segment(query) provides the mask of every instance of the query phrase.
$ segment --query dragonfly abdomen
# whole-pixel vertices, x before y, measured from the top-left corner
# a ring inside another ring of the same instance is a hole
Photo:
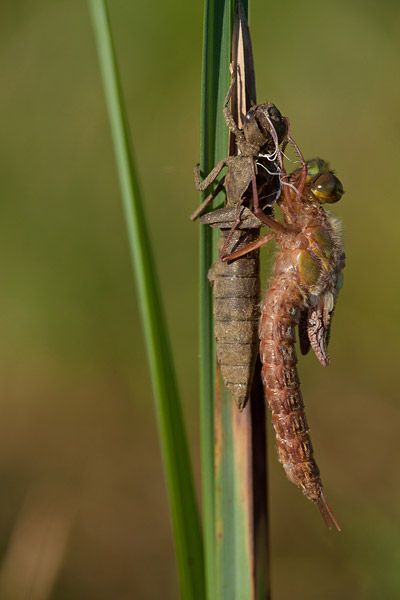
[[[279,458],[289,479],[302,489],[303,493],[312,501],[318,502],[322,492],[322,486],[318,467],[313,457],[313,451],[308,428],[297,369],[297,358],[295,348],[295,328],[298,324],[303,303],[301,290],[294,279],[282,274],[272,280],[261,309],[261,315],[259,332],[260,338],[260,355],[262,363],[262,375],[267,403],[271,411],[273,427],[275,432]]]
[[[260,295],[259,274],[259,252],[255,251],[230,263],[222,262],[219,258],[210,269],[209,278],[213,285],[214,297],[214,331],[217,344],[217,356],[225,386],[240,409],[244,407],[250,393],[258,345],[259,300]],[[238,249],[257,238],[259,230],[234,230],[228,246],[229,251],[233,248]],[[222,230],[218,248],[221,253],[229,230]]]

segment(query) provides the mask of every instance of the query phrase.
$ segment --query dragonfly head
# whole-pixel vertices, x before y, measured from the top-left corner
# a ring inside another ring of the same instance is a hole
[[[325,203],[334,203],[340,200],[344,193],[343,186],[339,179],[334,174],[330,169],[328,163],[322,159],[318,158],[306,162],[308,172],[307,177],[307,181],[310,185],[310,190],[317,201],[322,204]]]
[[[275,105],[268,102],[263,104],[257,105],[250,108],[245,117],[245,121],[243,127],[244,134],[248,142],[259,147],[260,151],[273,153],[276,149],[276,139],[279,146],[287,135],[287,123]],[[272,133],[272,127],[275,135]]]

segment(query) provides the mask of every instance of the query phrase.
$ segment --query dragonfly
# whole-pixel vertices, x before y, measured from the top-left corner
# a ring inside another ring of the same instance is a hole
[[[259,276],[259,256],[257,251],[231,263],[223,262],[221,257],[245,246],[258,238],[260,228],[263,224],[259,217],[272,214],[271,206],[280,195],[280,182],[277,161],[281,145],[289,135],[287,122],[275,105],[268,102],[251,107],[245,117],[242,130],[237,125],[228,107],[236,77],[233,70],[231,83],[226,96],[223,110],[226,123],[236,140],[237,154],[220,160],[205,179],[201,182],[197,164],[194,171],[196,188],[204,192],[216,179],[222,170],[226,167],[226,174],[196,211],[191,216],[192,221],[200,216],[215,197],[225,188],[226,202],[224,207],[207,213],[200,218],[201,223],[221,229],[221,237],[218,245],[219,257],[209,270],[208,277],[213,287],[214,299],[214,332],[217,344],[217,357],[224,383],[240,411],[244,408],[249,397],[258,350],[258,332],[260,289]]]
[[[262,304],[259,330],[262,377],[267,405],[271,412],[279,458],[289,480],[301,488],[304,495],[317,505],[328,528],[334,527],[340,532],[340,526],[325,497],[318,467],[314,457],[299,381],[295,344],[297,327],[299,331],[301,353],[306,354],[311,347],[321,364],[325,367],[330,363],[327,350],[332,318],[339,292],[342,286],[345,261],[340,221],[322,207],[324,203],[330,204],[339,201],[344,192],[342,184],[324,159],[317,158],[306,162],[297,148],[303,166],[288,176],[283,165],[283,152],[279,154],[280,177],[282,184],[282,193],[277,202],[283,216],[283,223],[258,213],[259,218],[272,229],[268,234],[229,254],[222,257],[222,261],[231,264],[273,240],[277,243],[278,249],[271,279]]]

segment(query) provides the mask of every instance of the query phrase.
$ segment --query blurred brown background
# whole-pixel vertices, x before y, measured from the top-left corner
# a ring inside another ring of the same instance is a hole
[[[0,249],[1,257],[0,334],[0,554],[0,597],[7,599],[170,599],[178,597],[171,533],[149,383],[109,129],[91,26],[85,1],[12,1],[2,2],[0,29],[0,154]],[[316,453],[328,498],[343,528],[341,535],[327,532],[315,508],[285,479],[270,438],[271,513],[274,598],[340,599],[398,598],[400,593],[399,354],[399,245],[400,83],[399,79],[400,9],[397,1],[328,1],[321,4],[252,0],[250,13],[259,100],[270,99],[291,119],[293,135],[306,157],[321,156],[331,161],[347,192],[333,211],[343,219],[348,260],[331,339],[331,366],[325,371],[312,356],[300,359],[300,371]],[[110,13],[141,181],[168,317],[196,472],[199,481],[197,362],[197,226],[187,218],[198,202],[191,170],[199,155],[200,88],[203,3],[163,2],[136,3],[110,0]]]

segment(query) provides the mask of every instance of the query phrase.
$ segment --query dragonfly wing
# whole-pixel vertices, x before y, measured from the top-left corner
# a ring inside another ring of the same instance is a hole
[[[308,311],[307,322],[307,331],[309,342],[322,366],[329,366],[329,358],[327,352],[327,348],[330,335],[331,321],[334,310],[335,298],[331,292],[327,292],[320,296],[317,305]]]

